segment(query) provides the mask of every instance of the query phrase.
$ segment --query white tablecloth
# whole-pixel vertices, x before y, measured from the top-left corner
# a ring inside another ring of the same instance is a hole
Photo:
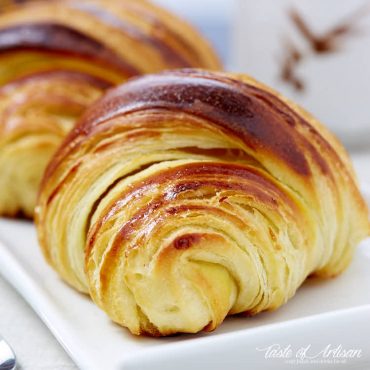
[[[0,333],[11,345],[17,356],[17,361],[19,365],[18,369],[33,370],[67,370],[76,369],[75,365],[46,327],[30,307],[7,282],[0,277]]]
[[[0,333],[12,346],[16,353],[19,364],[21,369],[30,370],[48,369],[57,370],[63,370],[76,369],[75,365],[45,326],[23,299],[0,277]],[[360,181],[370,183],[370,154],[357,154],[353,156],[356,168],[359,175]]]

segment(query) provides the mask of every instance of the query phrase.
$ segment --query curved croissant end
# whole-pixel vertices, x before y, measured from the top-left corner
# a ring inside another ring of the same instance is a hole
[[[97,78],[74,72],[51,72],[36,74],[0,88],[0,213],[9,216],[22,215],[26,217],[31,217],[34,211],[36,196],[42,175],[48,162],[63,139],[76,121],[91,103],[101,95],[102,90],[109,86],[106,82]]]
[[[172,68],[187,67],[220,68],[219,61],[210,47],[192,28],[181,20],[147,1],[123,0],[52,0],[48,1],[30,1],[18,6],[8,7],[0,16],[0,172],[0,215],[12,216],[20,214],[32,218],[38,184],[46,164],[65,135],[82,112],[108,88],[133,76]]]
[[[276,93],[246,76],[190,70],[184,70],[134,79],[111,91],[89,110],[67,138],[47,169],[40,194],[37,216],[39,238],[45,257],[67,282],[83,292],[90,292],[93,299],[116,322],[129,328],[132,333],[157,335],[215,329],[229,314],[245,312],[252,314],[279,307],[291,297],[308,275],[333,276],[344,270],[350,261],[355,245],[370,233],[366,206],[359,192],[347,154],[333,136],[308,114]]]

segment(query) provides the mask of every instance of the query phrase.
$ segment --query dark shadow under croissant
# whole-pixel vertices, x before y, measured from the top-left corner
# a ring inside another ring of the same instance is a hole
[[[187,70],[141,77],[111,91],[90,109],[68,137],[48,167],[43,182],[37,209],[37,223],[39,238],[46,259],[68,283],[81,291],[90,293],[92,298],[116,322],[129,328],[132,333],[159,335],[215,329],[228,315],[244,312],[251,314],[278,308],[287,301],[310,273],[329,278],[338,274],[349,265],[355,246],[369,234],[367,209],[357,187],[352,168],[345,150],[322,125],[296,105],[247,76]]]
[[[220,63],[211,48],[193,28],[173,15],[147,1],[123,0],[47,0],[43,1],[28,1],[21,5],[6,8],[0,16],[0,215],[14,216],[20,214],[32,218],[39,183],[46,164],[62,139],[85,109],[97,99],[108,88],[136,75],[181,67],[198,67],[216,69],[220,68]],[[2,3],[1,10],[6,7]]]

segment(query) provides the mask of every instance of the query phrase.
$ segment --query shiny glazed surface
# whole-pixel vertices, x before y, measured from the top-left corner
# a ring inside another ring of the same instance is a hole
[[[116,322],[127,327],[135,334],[167,335],[178,332],[195,332],[215,329],[227,315],[245,312],[249,315],[278,308],[293,296],[306,277],[313,274],[323,277],[332,277],[342,272],[350,263],[355,246],[370,233],[367,208],[360,194],[349,158],[340,143],[316,120],[293,103],[247,76],[192,70],[182,70],[134,79],[110,92],[86,112],[55,155],[44,176],[37,209],[37,224],[40,243],[46,259],[70,285],[91,295],[92,299]]]

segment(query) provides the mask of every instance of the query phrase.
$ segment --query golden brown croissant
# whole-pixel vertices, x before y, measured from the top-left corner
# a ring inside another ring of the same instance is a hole
[[[64,142],[48,167],[43,181],[36,213],[39,238],[46,259],[68,283],[81,291],[90,293],[93,299],[116,322],[127,327],[135,334],[147,333],[157,335],[215,329],[227,315],[245,312],[252,314],[277,308],[287,301],[310,273],[325,277],[337,276],[349,264],[355,247],[369,232],[367,209],[358,189],[352,167],[344,149],[325,128],[307,113],[275,92],[246,76],[191,70],[184,70],[137,78],[113,90],[90,109]]]
[[[28,217],[32,217],[37,190],[45,165],[65,134],[84,110],[102,94],[107,88],[135,75],[180,67],[201,67],[215,69],[220,67],[219,62],[207,43],[188,25],[171,14],[147,1],[125,0],[52,0],[48,1],[31,1],[19,6],[10,7],[0,17],[0,208],[0,215],[15,215],[20,213]]]

